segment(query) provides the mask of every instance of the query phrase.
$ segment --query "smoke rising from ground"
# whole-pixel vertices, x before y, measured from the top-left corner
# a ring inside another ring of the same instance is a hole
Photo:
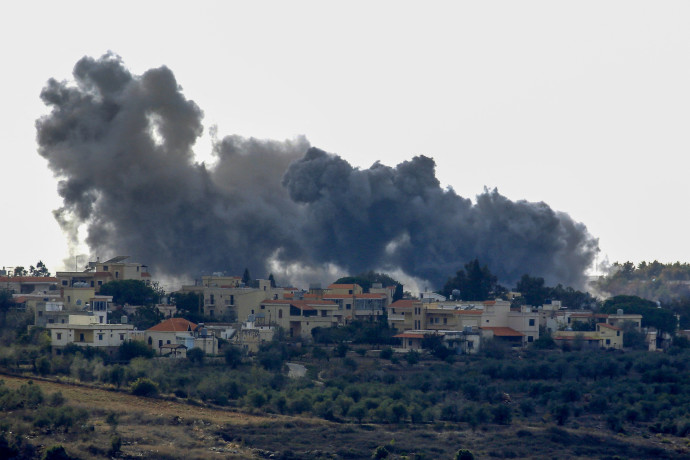
[[[53,112],[37,121],[39,151],[59,180],[58,190],[65,204],[54,214],[74,243],[78,226],[87,224],[87,244],[94,255],[128,254],[153,267],[157,273],[175,276],[223,271],[239,275],[246,267],[259,278],[279,266],[314,268],[334,265],[352,274],[370,269],[401,270],[411,276],[427,280],[438,287],[474,256],[498,275],[501,282],[511,285],[524,273],[545,277],[548,282],[580,286],[598,248],[585,226],[542,203],[512,202],[494,190],[481,193],[474,204],[449,189],[444,190],[435,176],[435,162],[421,155],[392,167],[376,163],[368,169],[356,169],[343,159],[310,146],[305,138],[279,142],[229,136],[215,143],[213,168],[195,162],[192,147],[202,132],[202,111],[193,101],[186,99],[172,72],[166,67],[152,69],[139,76],[131,74],[116,55],[109,54],[97,59],[83,57],[74,68],[74,82],[49,81],[40,96]]]

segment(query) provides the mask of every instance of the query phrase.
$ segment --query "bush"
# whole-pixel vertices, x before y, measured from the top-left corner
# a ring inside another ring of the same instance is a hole
[[[509,425],[512,420],[512,411],[509,405],[499,404],[493,408],[492,412],[493,418],[493,422],[496,424],[505,425]]]
[[[187,351],[187,358],[190,362],[201,365],[203,363],[205,355],[205,352],[199,348],[193,348]]]
[[[133,359],[138,357],[147,358],[152,358],[156,352],[147,346],[143,341],[131,340],[122,343],[118,349],[118,360],[128,362]]]
[[[415,350],[411,350],[406,353],[405,358],[405,359],[409,365],[413,365],[418,363],[419,361],[419,354],[420,353]]]
[[[112,456],[110,457],[117,456],[121,451],[122,441],[120,437],[116,435],[115,435],[111,437],[111,445],[107,455]]]
[[[380,353],[380,358],[390,360],[393,356],[393,350],[391,347],[387,347],[383,349],[382,349]]]
[[[232,369],[236,369],[238,366],[242,365],[242,358],[243,354],[242,349],[232,345],[227,345],[224,354],[225,361],[228,366]]]
[[[138,396],[150,397],[158,394],[158,387],[154,382],[149,379],[145,378],[138,378],[132,385],[131,390],[131,394]]]
[[[458,450],[455,456],[455,460],[474,460],[474,456],[471,451],[470,451],[466,449],[461,449],[459,450]]]
[[[43,455],[43,460],[73,460],[73,457],[68,455],[65,449],[62,445],[57,445],[51,447],[47,449],[44,456]]]

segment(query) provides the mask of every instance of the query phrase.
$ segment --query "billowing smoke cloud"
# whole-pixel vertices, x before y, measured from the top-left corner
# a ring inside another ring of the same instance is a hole
[[[483,191],[475,203],[439,186],[433,160],[421,155],[392,168],[378,163],[365,170],[354,168],[344,159],[309,146],[305,138],[282,142],[247,139],[232,135],[216,142],[214,152],[217,160],[212,168],[195,162],[192,147],[202,132],[202,110],[192,101],[185,98],[170,69],[163,67],[132,76],[116,55],[108,54],[97,60],[85,57],[74,66],[74,83],[50,80],[40,96],[53,112],[37,121],[39,151],[60,180],[58,190],[65,204],[55,215],[74,240],[74,230],[85,223],[88,231],[87,243],[95,255],[129,254],[154,267],[157,273],[175,275],[225,271],[238,274],[246,267],[256,276],[266,276],[269,265],[316,267],[335,265],[350,273],[371,269],[398,270],[439,285],[475,256],[509,285],[525,273],[546,277],[547,281],[579,285],[597,250],[597,243],[583,225],[541,203],[512,202],[495,191]]]

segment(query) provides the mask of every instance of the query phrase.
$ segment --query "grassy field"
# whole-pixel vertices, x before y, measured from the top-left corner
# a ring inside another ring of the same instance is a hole
[[[46,396],[58,392],[64,397],[66,405],[85,409],[89,415],[85,424],[66,430],[38,429],[27,424],[27,411],[17,410],[3,414],[3,423],[13,425],[26,442],[36,447],[34,454],[37,459],[49,447],[60,443],[73,458],[107,458],[114,435],[122,439],[119,458],[181,459],[223,458],[346,459],[371,458],[376,447],[385,446],[390,458],[451,459],[459,448],[470,449],[477,458],[641,459],[660,458],[690,458],[687,438],[652,434],[644,430],[627,430],[625,434],[616,434],[606,430],[596,419],[579,418],[576,426],[561,427],[551,423],[521,423],[517,421],[510,425],[487,424],[473,431],[464,423],[437,422],[424,424],[394,423],[339,423],[303,416],[270,415],[196,405],[173,397],[146,398],[133,396],[123,391],[116,391],[85,385],[77,385],[33,378],[33,385],[39,386]],[[5,387],[16,390],[26,384],[29,378],[2,376]]]

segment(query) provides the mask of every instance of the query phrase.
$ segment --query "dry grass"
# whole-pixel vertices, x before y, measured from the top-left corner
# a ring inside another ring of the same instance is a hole
[[[404,454],[411,458],[451,458],[458,448],[471,449],[481,459],[506,458],[536,459],[549,458],[569,459],[658,458],[690,458],[688,447],[682,438],[660,439],[640,432],[622,436],[603,430],[594,423],[566,429],[543,423],[524,425],[517,420],[510,426],[488,425],[476,431],[469,430],[465,424],[440,423],[428,425],[392,424],[339,424],[317,419],[300,417],[252,415],[236,411],[194,406],[180,401],[135,397],[123,392],[38,380],[33,380],[46,394],[61,391],[68,404],[87,408],[91,415],[88,428],[79,432],[58,435],[34,432],[31,427],[23,428],[32,444],[45,447],[61,443],[71,455],[81,458],[105,458],[112,435],[121,436],[123,457],[157,459],[205,459],[214,458],[247,459],[256,458],[297,459],[369,458],[376,446],[387,445],[393,455],[389,458],[399,458]],[[4,376],[5,384],[13,388],[25,383],[26,379]]]

